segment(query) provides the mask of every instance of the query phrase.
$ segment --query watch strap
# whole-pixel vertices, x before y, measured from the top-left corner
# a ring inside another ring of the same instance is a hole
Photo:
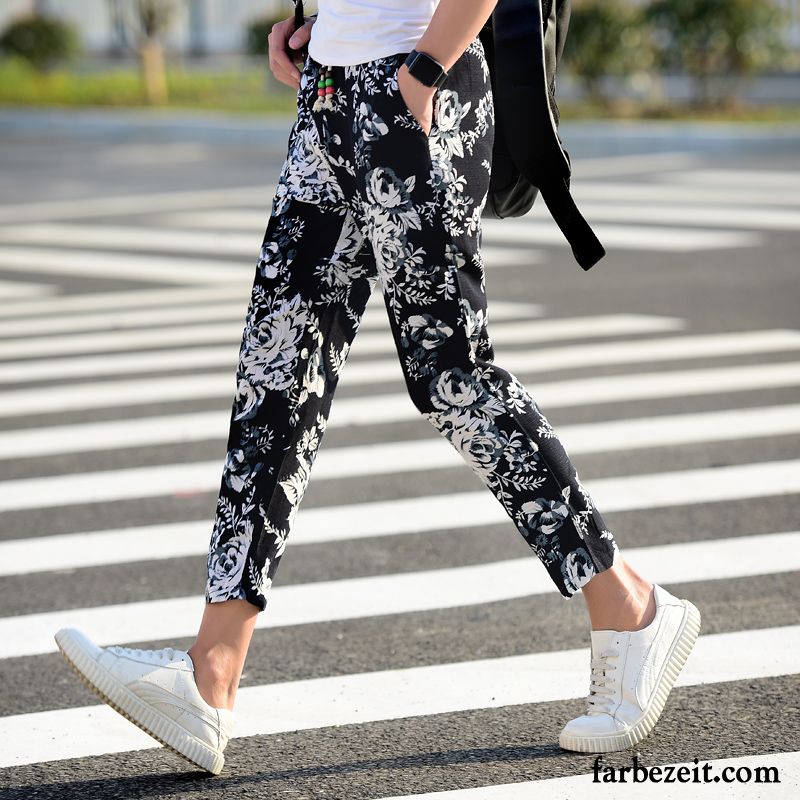
[[[429,87],[438,87],[445,81],[448,76],[448,72],[444,69],[443,65],[428,54],[414,49],[408,55],[404,62],[408,68],[409,73],[425,85]]]

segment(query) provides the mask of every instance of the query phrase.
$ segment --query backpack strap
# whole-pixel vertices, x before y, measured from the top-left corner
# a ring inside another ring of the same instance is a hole
[[[576,261],[585,271],[590,268],[606,254],[605,249],[586,220],[580,212],[569,190],[568,182],[556,177],[540,180],[540,193],[553,218],[569,243]]]
[[[496,79],[496,107],[501,119],[510,156],[518,169],[539,191],[548,209],[567,240],[579,265],[586,271],[605,255],[606,251],[577,207],[570,191],[571,166],[568,153],[562,146],[552,105],[550,87],[554,85],[556,63],[563,47],[566,15],[557,39],[557,0],[550,3],[546,30],[542,14],[542,0],[499,0],[492,14]]]
[[[302,27],[305,21],[304,13],[303,0],[293,0],[295,8],[294,9],[294,13],[295,29]]]

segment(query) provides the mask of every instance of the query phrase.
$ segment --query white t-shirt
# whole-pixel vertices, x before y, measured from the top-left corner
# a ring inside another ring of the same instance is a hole
[[[312,28],[308,48],[309,55],[319,63],[330,66],[342,66],[358,64],[402,52],[410,52],[424,33],[440,0],[318,0],[318,17]]]

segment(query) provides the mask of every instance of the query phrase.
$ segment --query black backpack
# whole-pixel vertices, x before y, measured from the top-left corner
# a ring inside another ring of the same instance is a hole
[[[529,211],[539,193],[570,245],[577,262],[586,271],[605,255],[605,250],[578,209],[570,193],[571,164],[558,133],[559,113],[555,99],[556,70],[562,54],[571,11],[570,0],[499,0],[491,16],[479,34],[490,68],[496,123],[489,193],[484,211],[485,216],[499,218],[522,216]]]

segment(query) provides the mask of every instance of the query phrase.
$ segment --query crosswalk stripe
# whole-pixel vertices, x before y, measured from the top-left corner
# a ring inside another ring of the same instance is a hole
[[[152,226],[145,230],[139,227],[105,226],[84,226],[48,224],[0,228],[0,242],[86,248],[94,250],[109,250],[105,257],[110,271],[116,272],[119,255],[113,250],[138,251],[154,251],[168,253],[220,253],[232,259],[247,258],[254,261],[258,254],[260,242],[255,233],[239,234],[228,231],[196,231],[189,232]],[[499,248],[488,242],[481,249],[484,261],[494,267],[541,263],[543,254],[527,247],[523,249]],[[263,213],[260,226],[263,232],[268,217]],[[129,267],[136,262],[122,259]]]
[[[545,348],[531,352],[509,350],[502,353],[502,367],[520,374],[532,375],[543,371],[615,364],[628,364],[789,351],[797,349],[800,342],[800,332],[775,330],[736,334],[685,336],[631,342],[571,345]],[[219,374],[187,375],[103,383],[91,382],[60,387],[58,392],[32,392],[28,389],[0,392],[0,417],[25,416],[29,414],[187,400],[214,397],[232,397],[235,390],[235,375],[227,371]],[[113,362],[141,370],[180,369],[208,366],[209,352],[203,349],[201,357],[193,357],[192,347],[163,357],[159,351],[144,354],[111,356],[92,362],[101,374],[113,374]],[[673,382],[689,372],[668,372],[633,376],[614,376],[601,380],[607,399],[623,399],[613,387],[627,381],[631,399],[642,397],[683,395],[692,392]],[[354,386],[395,380],[402,384],[401,366],[396,359],[349,361],[343,372],[340,386]],[[599,388],[593,383],[598,379],[582,379],[558,384],[569,391],[556,390],[548,399],[537,386],[537,402],[562,405],[583,404],[600,397],[589,393],[575,397],[573,390]],[[755,381],[794,385],[796,367],[791,365],[761,365],[765,369],[759,373],[757,365],[752,365],[750,374]],[[734,390],[746,373],[735,374],[714,368],[700,371],[721,378],[718,391]],[[237,345],[218,349],[216,356],[229,365],[237,360]],[[714,392],[714,384],[700,376],[691,382],[696,389],[705,386],[703,393]],[[379,398],[372,396],[362,408],[367,409],[375,406]]]
[[[108,355],[84,355],[69,357],[49,358],[0,364],[0,383],[35,383],[48,380],[106,375],[122,375],[140,372],[168,372],[198,368],[209,369],[216,366],[229,366],[236,361],[238,344],[232,341],[226,346],[190,347]],[[229,394],[230,373],[210,376],[185,376],[182,380],[199,377],[203,387],[194,386],[185,397],[197,397],[196,391],[212,393],[205,396]],[[90,397],[102,398],[106,392],[111,392],[111,403],[116,404],[114,388],[117,384],[104,384],[99,386],[89,385],[84,393]],[[774,364],[760,365],[745,365],[744,370],[772,369]],[[155,400],[159,400],[163,382],[157,381],[153,388]],[[66,393],[81,393],[82,387],[65,388]],[[650,379],[658,382],[659,374],[650,374]],[[16,403],[12,396],[10,416]],[[360,348],[360,338],[356,339],[355,349]],[[343,379],[345,383],[349,380],[349,370]],[[2,395],[0,395],[0,416],[2,413]],[[180,386],[170,382],[174,391]],[[757,372],[753,372],[753,379],[758,381]],[[371,320],[378,327],[379,318]],[[664,391],[671,391],[666,384]],[[690,379],[694,385],[698,379]],[[725,375],[728,368],[722,368]],[[690,371],[687,375],[698,374]]]
[[[71,334],[92,331],[117,331],[148,326],[196,323],[198,319],[213,321],[227,319],[244,322],[248,296],[242,293],[235,301],[211,300],[205,303],[186,302],[180,306],[162,307],[151,309],[128,309],[107,311],[91,314],[86,313],[57,316],[58,306],[54,304],[53,313],[48,314],[47,329],[52,334]],[[40,336],[44,334],[40,317],[26,317],[0,321],[0,337]]]
[[[521,598],[551,592],[554,586],[548,575],[532,556],[476,565],[298,584],[272,587],[269,599],[269,613],[258,616],[257,627],[278,627],[460,607]],[[51,635],[58,626],[69,624],[88,627],[102,644],[117,641],[149,641],[192,635],[198,598],[190,596],[84,608],[65,609],[0,618],[0,658],[13,658],[55,651]],[[624,549],[626,562],[656,581],[667,584],[719,580],[796,571],[800,568],[800,531],[774,533]],[[94,565],[92,558],[76,567],[88,568]],[[153,556],[161,547],[161,540],[152,550]]]
[[[701,157],[697,154],[684,151],[662,151],[664,152],[633,153],[612,155],[606,154],[595,156],[585,156],[580,159],[580,174],[582,178],[594,178],[601,176],[643,173],[651,174],[669,170],[678,170],[683,171],[694,168],[702,163]],[[570,132],[571,137],[579,135],[574,127]],[[593,131],[590,138],[596,138]],[[594,131],[594,123],[591,130]]]
[[[273,184],[266,183],[255,186],[245,186],[220,189],[195,189],[188,191],[162,192],[62,200],[0,205],[0,223],[38,222],[47,218],[74,219],[144,213],[154,213],[160,211],[211,208],[222,206],[252,205],[262,208],[270,202],[277,187]]]
[[[748,187],[744,193],[733,192],[728,188],[694,184],[654,182],[642,183],[630,183],[619,181],[584,181],[575,191],[574,196],[581,205],[595,201],[634,201],[657,206],[662,203],[677,203],[692,207],[715,205],[725,207],[761,209],[765,206],[794,208],[800,205],[800,196],[795,188],[785,188],[763,189],[759,187]],[[202,219],[218,212],[201,211],[196,214]],[[255,212],[251,212],[250,227],[256,221]],[[195,215],[184,214],[185,219]],[[175,216],[170,215],[170,223]]]
[[[762,236],[754,232],[702,229],[673,226],[658,226],[638,224],[616,224],[602,221],[595,226],[597,235],[607,247],[669,252],[688,252],[700,250],[758,246],[762,241]],[[487,219],[483,221],[482,227],[487,241],[539,244],[558,244],[563,242],[563,234],[553,220],[543,217],[539,219],[522,217],[514,220]]]
[[[41,316],[47,316],[49,332],[68,333],[96,330],[143,327],[158,324],[174,326],[182,322],[215,319],[229,319],[239,321],[243,327],[250,289],[243,286],[235,291],[227,286],[210,292],[205,286],[199,291],[188,287],[184,290],[167,289],[125,293],[107,307],[88,303],[67,304],[68,298],[36,303],[16,302],[12,305],[0,306],[0,337],[20,336],[28,333],[41,334]],[[492,302],[492,320],[512,320],[521,317],[527,321],[543,316],[544,310],[540,304],[496,301]],[[389,322],[379,290],[374,288],[358,330],[373,329],[389,330]],[[678,330],[686,324],[676,317],[659,317],[643,314],[608,314],[597,319],[619,320],[621,326],[646,320],[661,321],[665,330]],[[96,296],[116,298],[114,294],[98,292]],[[562,320],[548,320],[554,323]]]
[[[504,523],[509,523],[509,518],[493,497],[486,490],[397,500],[377,501],[339,506],[300,509],[291,535],[295,541],[313,537],[319,542]],[[751,496],[776,496],[797,491],[791,487],[800,479],[798,473],[799,461],[782,462],[670,472],[616,479],[596,479],[589,490],[598,506],[608,512],[664,507],[669,507],[678,497],[682,505],[712,502],[737,497],[746,498],[756,488],[752,481],[759,482],[761,492]],[[735,494],[728,481],[734,481],[741,494]]]
[[[800,210],[748,207],[741,208],[705,206],[699,207],[683,205],[665,205],[625,204],[621,202],[605,202],[599,203],[587,203],[582,206],[583,212],[594,220],[641,222],[647,222],[668,225],[708,226],[713,225],[726,228],[761,230],[800,230]]]
[[[157,558],[185,557],[205,552],[211,524],[205,520],[199,520],[59,535],[50,535],[0,542],[0,575],[84,567]],[[316,543],[377,536],[399,535],[407,532],[434,530],[449,526],[466,527],[507,521],[491,505],[481,502],[480,494],[471,494],[471,502],[462,516],[454,506],[454,516],[441,518],[442,505],[449,497],[440,502],[435,496],[406,500],[383,501],[340,507],[300,508],[292,534],[292,541],[297,544]],[[400,520],[414,517],[418,520],[412,525],[407,524],[376,526],[370,519]],[[606,507],[606,511],[625,510],[619,506],[614,509]],[[436,517],[424,516],[436,511]]]
[[[800,331],[776,329],[733,333],[685,335],[640,340],[603,343],[585,343],[532,350],[507,350],[502,355],[502,365],[507,369],[532,372],[614,364],[634,364],[644,362],[716,357],[794,350],[800,348]],[[398,374],[398,361],[393,359],[354,362],[348,365],[348,383],[374,383],[380,380],[396,378]]]
[[[75,219],[161,212],[159,216],[172,210],[215,208],[236,208],[245,205],[259,208],[262,222],[276,189],[276,184],[269,182],[257,185],[212,189],[193,189],[189,191],[173,191],[49,201],[41,201],[0,205],[0,223],[39,222],[43,219]],[[624,172],[659,169],[675,169],[694,164],[696,160],[690,153],[648,153],[646,159],[639,156],[624,156],[581,159],[581,165],[586,174],[620,174]]]
[[[172,345],[196,345],[210,343],[227,342],[233,345],[241,338],[244,320],[232,319],[223,323],[167,326],[117,331],[107,331],[85,334],[75,334],[52,339],[45,336],[0,341],[0,358],[8,359],[96,352],[114,352],[163,347],[166,342]]]
[[[536,401],[544,408],[583,406],[607,402],[694,396],[797,386],[800,382],[800,362],[783,362],[751,365],[642,373],[537,383],[535,389]],[[225,398],[232,397],[234,388],[230,374],[181,375],[180,380],[172,378],[150,378],[59,388],[59,402],[43,410],[75,410],[194,399]],[[341,426],[412,420],[419,417],[406,392],[385,394],[372,394],[368,397],[338,397],[331,408],[330,425]],[[81,359],[80,367],[94,374],[115,374],[137,370],[150,371],[208,366],[206,358],[193,358],[193,350],[175,354],[181,360],[159,361],[160,353]],[[0,366],[0,383],[5,379],[34,382],[75,376],[67,359]],[[23,412],[11,399],[4,407],[0,401],[0,416],[22,416]],[[229,363],[237,357],[227,349],[219,348]],[[344,377],[341,385],[346,386],[348,377]],[[180,415],[172,417],[179,424]]]
[[[0,303],[0,320],[24,320],[32,316],[37,317],[72,314],[83,316],[87,312],[109,312],[113,310],[148,310],[168,306],[177,310],[187,305],[197,305],[219,303],[226,301],[240,301],[242,314],[246,311],[249,287],[246,280],[232,282],[217,286],[181,286],[177,287],[161,286],[156,288],[72,294],[62,294],[52,297],[18,300],[13,303]]]
[[[16,303],[20,298],[39,297],[45,295],[53,295],[57,293],[58,287],[53,284],[26,282],[28,281],[0,280],[0,303],[12,298]]]
[[[800,172],[788,170],[756,170],[744,169],[740,170],[712,169],[695,169],[679,174],[664,173],[661,180],[670,181],[678,181],[689,184],[701,184],[705,186],[733,187],[744,190],[750,187],[762,187],[791,190],[796,192],[796,188],[800,183]]]
[[[684,800],[689,794],[709,800],[754,800],[767,797],[790,797],[800,795],[800,752],[780,752],[720,759],[699,759],[688,762],[671,762],[667,765],[639,762],[640,772],[633,776],[633,762],[622,765],[630,770],[622,776],[617,765],[613,780],[604,780],[607,757],[600,756],[596,781],[594,771],[577,775],[486,786],[385,797],[380,800],[530,800],[534,797],[565,798],[572,800],[616,800],[621,797],[631,800]],[[660,772],[648,771],[659,765]],[[774,776],[773,769],[777,771],[777,781]],[[645,779],[645,767],[649,775]]]
[[[581,454],[611,451],[623,441],[625,450],[717,441],[736,440],[800,433],[800,403],[708,412],[688,413],[574,425],[561,425],[558,433],[570,453]]]
[[[238,261],[230,261],[171,256],[135,255],[84,250],[51,249],[27,247],[0,246],[0,268],[23,272],[33,271],[38,273],[58,275],[79,275],[102,279],[139,280],[158,283],[199,285],[205,283],[226,283],[232,280],[252,279],[255,263],[246,265]],[[144,230],[141,238],[147,238]]]
[[[47,335],[43,335],[39,321],[38,336],[0,340],[0,358],[6,359],[64,355],[86,352],[111,352],[163,346],[168,341],[172,350],[177,345],[193,345],[222,342],[239,343],[244,326],[243,314],[240,306],[236,315],[226,314],[231,319],[223,323],[209,324],[219,314],[216,310],[207,315],[196,309],[190,319],[197,324],[138,327],[130,328],[122,323],[118,329],[74,334],[54,339],[53,335],[60,332],[58,324],[47,326]],[[571,318],[494,322],[490,332],[492,340],[498,344],[542,342],[609,336],[670,332],[683,329],[686,323],[679,318],[629,314],[575,317]],[[362,355],[396,352],[396,346],[388,330],[388,318],[384,312],[386,331],[358,333],[352,350]]]
[[[3,481],[0,485],[0,511],[46,508],[177,494],[213,491],[218,487],[221,475],[221,461],[211,461],[162,466],[158,465],[69,475]],[[711,502],[738,497],[772,496],[800,491],[800,461],[779,461],[707,469],[689,470],[684,473],[661,473],[634,477],[597,479],[592,482],[593,493],[604,499],[595,501],[601,506],[630,509],[631,498],[625,501],[626,487],[639,482],[639,492],[647,492],[650,504],[659,505],[676,490],[686,503],[696,496],[695,502]],[[363,474],[367,463],[369,473],[381,472],[376,465],[360,458],[352,459],[345,453],[347,464],[327,459],[314,467],[315,480],[336,479],[351,474]],[[437,440],[441,467],[467,467],[460,455]],[[721,486],[718,477],[724,473],[748,478],[748,485],[743,488]],[[690,475],[702,483],[688,492],[681,489],[673,476]],[[414,443],[398,446],[398,454],[418,453],[422,443]],[[386,472],[401,471],[402,464],[385,466]],[[408,468],[417,469],[420,462],[418,456]],[[363,454],[373,446],[353,448]],[[325,467],[324,463],[336,464],[336,469]],[[797,470],[796,477],[782,473]],[[460,496],[462,503],[469,497],[468,493]]]
[[[194,556],[206,552],[211,531],[210,520],[200,520],[66,534],[48,535],[0,542],[0,576],[89,567],[146,560],[167,559]],[[310,526],[302,526],[299,517],[292,535],[293,547],[314,543],[314,529]],[[314,509],[310,509],[305,513],[313,513]]]
[[[695,227],[624,225],[600,225],[603,241],[614,247],[670,251],[685,251],[710,248],[750,246],[760,243],[760,238],[752,234],[719,230],[698,231]],[[513,242],[525,244],[558,243],[559,230],[543,216],[533,215],[523,218],[511,220],[494,220],[487,218],[481,222],[486,243]],[[261,216],[258,212],[221,210],[196,214],[173,214],[165,222],[189,228],[228,230],[257,230],[261,224]],[[633,206],[632,216],[627,214],[625,205],[607,211],[608,193],[602,190],[599,198],[603,203],[592,207],[592,215],[600,219],[624,221],[628,220],[659,221],[659,205],[651,209],[646,206]],[[699,223],[690,205],[681,212],[682,205],[673,211],[674,218],[666,222],[679,222],[684,225],[713,224],[725,227],[738,226],[723,214],[710,212],[707,221]],[[785,227],[792,228],[790,221],[794,212],[786,211],[780,215]],[[674,197],[674,201],[682,203],[692,190],[685,190]],[[749,220],[748,208],[737,212]],[[648,184],[649,195],[657,195],[657,191]],[[765,219],[769,219],[768,212],[760,211]],[[754,227],[751,219],[746,227]],[[487,263],[492,265],[492,259],[486,258]],[[644,201],[651,199],[647,196],[640,199]]]
[[[92,305],[74,304],[67,305],[66,298],[27,304],[15,301],[13,305],[0,306],[0,336],[42,335],[41,317],[47,315],[47,328],[50,333],[68,333],[107,329],[118,329],[160,324],[174,325],[199,319],[235,319],[243,325],[250,292],[244,288],[235,292],[196,291],[188,287],[175,294],[170,290],[137,293],[139,297],[126,297],[128,303],[113,302],[108,306],[97,307]],[[529,319],[542,316],[542,306],[535,304],[493,301],[491,310],[492,320]],[[373,291],[358,329],[389,329],[388,316],[378,288]],[[655,324],[661,322],[665,330],[683,328],[686,323],[678,318],[631,314],[616,314],[573,318],[575,323],[585,319],[616,320],[622,325],[650,320]],[[13,309],[24,311],[21,315],[3,314]],[[561,323],[563,318],[546,321],[552,324]],[[106,298],[107,293],[97,293]]]
[[[657,209],[666,204],[677,204],[690,210],[704,209],[713,204],[725,208],[732,207],[737,213],[764,212],[764,206],[781,206],[792,209],[800,205],[800,194],[793,188],[767,190],[758,188],[748,188],[745,196],[723,187],[654,183],[629,183],[618,181],[584,181],[574,192],[575,199],[585,207],[601,208],[600,203],[633,201]],[[264,226],[264,211],[249,208],[229,209],[220,208],[206,211],[183,212],[179,211],[160,216],[160,223],[173,228],[234,230],[251,232],[256,235]],[[536,219],[537,210],[535,206],[527,220]]]
[[[196,554],[205,546],[206,520],[59,536],[45,536],[19,542],[0,543],[0,574],[14,574],[25,565],[38,565],[41,570],[82,566],[86,558],[91,559],[86,565],[118,562],[121,554],[129,554],[131,560],[143,559],[155,551],[150,542],[157,539],[170,544],[163,557]],[[292,540],[319,542],[317,531],[328,531],[321,541],[331,541],[341,538],[384,535],[407,532],[407,528],[388,528],[380,532],[369,527],[348,527],[347,520],[342,519],[340,529],[335,525],[336,509],[302,509]],[[184,424],[189,431],[197,432],[204,423],[218,431],[227,420],[227,413],[177,416],[128,421],[124,440],[118,439],[116,445],[145,440],[149,423],[157,424],[163,433],[172,433]],[[777,415],[774,419],[794,425],[793,407],[776,406],[762,414],[762,409],[710,413],[734,425],[741,421],[744,433],[749,425],[770,425],[772,411]],[[626,441],[630,447],[638,433],[640,446],[644,446],[650,435],[646,419],[596,425],[599,436],[604,428],[613,432],[611,440]],[[592,438],[594,425],[561,427],[560,434],[565,443],[570,438],[569,451],[574,454],[583,446],[590,449],[600,445]],[[59,451],[59,435],[71,436],[73,426],[31,431],[33,443],[38,443],[39,451]],[[448,518],[453,525],[490,524],[504,518],[495,514],[477,498],[476,508],[470,508],[463,518]],[[363,518],[392,518],[403,513],[397,505],[408,501],[385,501],[385,503],[365,504]],[[685,416],[699,429],[706,429],[706,436],[711,433],[704,421],[708,414],[666,416],[662,420],[672,439],[681,435],[678,421]],[[37,454],[33,446],[30,451],[24,448],[24,433],[4,434],[7,453]],[[107,423],[92,423],[86,426],[75,426],[75,433],[86,441],[96,440]],[[218,483],[221,467],[219,462],[209,462],[209,474],[214,476],[214,489]],[[329,451],[322,449],[314,469],[317,477]],[[438,504],[435,498],[419,498],[418,503],[432,503],[427,510],[428,518]],[[454,465],[460,465],[460,456],[454,450],[449,455]],[[345,507],[357,519],[359,506]],[[416,456],[424,442],[413,442]],[[448,453],[448,447],[438,447],[443,459]],[[84,543],[75,550],[76,536]],[[148,471],[152,485],[156,485],[152,472]],[[627,435],[622,435],[627,424],[631,425]],[[479,512],[476,522],[471,515]],[[119,483],[124,483],[123,476],[118,476]]]
[[[415,497],[408,499],[376,501],[315,508],[300,507],[292,533],[293,541],[327,542],[495,524],[509,523],[508,517],[492,495],[486,490]],[[668,507],[679,497],[682,505],[718,502],[722,500],[780,496],[800,491],[800,460],[658,473],[620,478],[594,479],[588,488],[598,506],[607,512]],[[209,539],[202,537],[203,550]]]
[[[0,228],[0,241],[13,244],[56,245],[63,247],[182,253],[219,253],[231,257],[256,257],[259,245],[253,235],[218,229],[210,231],[197,229],[190,231],[150,227],[143,236],[143,228],[132,226],[82,226],[51,223]],[[649,250],[686,252],[695,250],[750,246],[760,243],[761,237],[753,233],[679,226],[627,224],[625,215],[621,213],[614,217],[619,223],[601,223],[598,233],[609,246]],[[551,220],[542,217],[510,220],[483,219],[482,224],[484,245],[482,253],[487,264],[503,264],[502,251],[489,252],[487,248],[500,243],[515,243],[527,246],[545,243],[549,244],[563,242],[563,234]],[[113,259],[116,269],[116,256],[112,255],[105,260]]]
[[[237,692],[235,738],[456,712],[580,698],[587,694],[588,647],[566,650],[309,679],[242,688]],[[90,706],[0,717],[0,735],[6,745],[0,756],[0,767],[103,755],[159,747],[157,742],[106,705],[96,703]],[[800,648],[800,625],[700,635],[674,687],[695,686],[796,674],[800,668],[796,654]]]
[[[537,403],[544,408],[565,408],[602,403],[722,393],[795,386],[800,380],[800,363],[793,362],[668,371],[650,372],[536,383],[534,390]],[[401,409],[393,406],[400,403],[408,410],[408,400],[405,394],[372,395],[364,400],[357,398],[338,399],[331,407],[331,424],[359,424],[369,416],[368,412],[370,405],[384,422],[413,417],[411,412],[401,416]]]
[[[559,436],[571,455],[617,451],[621,441],[630,449],[796,434],[800,432],[800,405],[780,406],[625,420],[561,427]],[[215,491],[218,487],[222,470],[222,459],[186,462],[31,478],[0,481],[0,511],[106,502],[148,496]],[[460,453],[437,435],[425,439],[322,448],[312,469],[315,481],[418,471],[423,464],[426,470],[465,468],[465,463]],[[29,455],[21,435],[12,433],[8,457]],[[41,430],[40,447],[46,453],[48,443]],[[73,448],[81,446],[77,440],[73,440]],[[53,452],[59,452],[57,441]],[[222,425],[217,433],[226,431]]]
[[[86,225],[48,223],[0,228],[0,241],[24,244],[51,245],[58,243],[62,247],[108,250],[175,252],[182,253],[201,252],[223,254],[227,256],[251,256],[254,260],[258,253],[259,245],[253,236],[222,231],[194,231],[190,233],[150,226],[146,229],[136,226]]]
[[[17,362],[0,365],[0,383],[34,383],[74,377],[125,375],[139,372],[152,373],[186,370],[188,374],[163,378],[142,378],[99,383],[93,382],[60,386],[57,399],[45,400],[43,394],[36,402],[38,412],[87,409],[156,402],[232,396],[235,390],[235,372],[239,346],[233,342],[225,346],[115,354]],[[26,416],[27,410],[15,405],[23,395],[36,396],[29,391],[8,390],[0,393],[0,416]],[[225,364],[230,369],[225,373],[191,374],[191,371]]]
[[[0,205],[0,223],[36,223],[44,219],[73,219],[201,209],[237,208],[251,206],[264,209],[272,199],[276,186],[270,182],[254,186],[245,186],[217,189],[147,193],[96,198],[86,198]],[[720,170],[701,170],[694,167],[690,170],[683,169],[672,174],[665,172],[659,177],[663,181],[692,184],[691,194],[715,186],[720,186],[719,197],[695,197],[696,202],[724,202],[724,194],[740,202],[744,199],[751,203],[762,203],[762,198],[751,193],[766,186],[771,190],[763,194],[775,202],[777,193],[783,191],[786,195],[786,202],[797,202],[795,174],[745,170],[724,171]],[[596,174],[619,174],[620,167],[613,158],[604,157],[599,159],[583,159],[581,165],[587,176],[594,168],[592,162],[597,164]],[[615,196],[616,183],[598,185],[604,196]],[[658,166],[654,160],[662,155],[672,158],[674,154],[646,154],[650,171]],[[726,188],[730,185],[749,188],[746,197],[742,198]],[[680,166],[682,162],[673,159],[669,168]],[[587,181],[577,192],[595,184],[591,181]],[[635,169],[640,170],[644,164],[636,164]],[[263,224],[266,214],[262,210],[261,216]],[[648,184],[655,190],[659,189],[658,185]],[[686,188],[681,187],[684,193],[690,194]]]
[[[201,161],[208,162],[215,154],[215,150],[208,144],[197,142],[160,142],[157,148],[145,143],[117,144],[110,148],[102,148],[96,156],[97,163],[104,165],[113,165],[116,169],[121,166],[146,167],[163,166]]]
[[[0,512],[4,511],[112,501],[177,493],[214,491],[219,485],[222,462],[215,460],[150,465],[122,469],[0,481]],[[568,451],[575,453],[617,450],[620,440],[635,448],[739,438],[744,425],[751,425],[744,437],[797,433],[800,420],[797,405],[779,406],[758,409],[713,412],[662,418],[657,417],[566,427],[560,434]],[[451,469],[465,466],[462,455],[437,436],[425,439],[322,449],[314,466],[315,480],[417,471],[423,463],[426,469]],[[25,451],[16,450],[21,434],[10,433],[11,457]],[[40,449],[47,444],[40,437]],[[227,430],[224,423],[217,431]],[[73,447],[80,445],[73,437]],[[137,421],[130,424],[135,431]],[[147,424],[143,419],[139,428]],[[63,435],[71,436],[68,429]]]
[[[617,448],[622,440],[628,449],[772,436],[800,432],[800,404],[788,404],[731,410],[669,415],[578,425],[561,425],[558,433],[570,453],[600,452]],[[228,429],[230,412],[214,411],[55,426],[0,432],[0,460],[5,460],[71,453],[88,453],[126,447],[147,447],[165,444],[187,443],[223,439]],[[416,464],[425,463],[427,468],[453,465],[459,457],[453,450],[454,459],[447,458],[433,441],[417,440],[407,445],[397,442],[345,448],[341,447],[322,449],[317,463],[332,462],[341,454],[347,463],[366,456],[380,464],[398,458],[398,471],[404,471],[415,453],[406,453],[406,446],[416,448]],[[370,418],[362,420],[369,425]]]

